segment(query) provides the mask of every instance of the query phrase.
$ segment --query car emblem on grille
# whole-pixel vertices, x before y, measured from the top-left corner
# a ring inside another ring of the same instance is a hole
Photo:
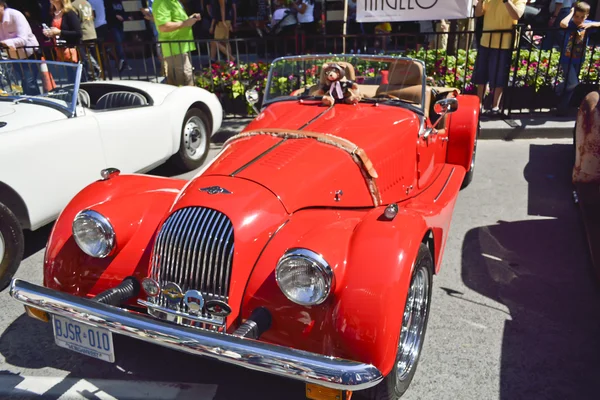
[[[201,188],[198,190],[205,192],[206,192],[211,195],[220,193],[227,194],[232,194],[232,192],[231,192],[226,189],[219,186],[210,186],[212,187],[207,187]]]
[[[195,290],[188,290],[184,296],[184,302],[187,306],[191,314],[197,314],[201,312],[204,306],[205,301],[202,295],[199,291]]]
[[[228,304],[220,300],[210,300],[206,302],[206,309],[210,314],[222,317],[225,317],[231,313],[232,311]]]
[[[181,300],[184,296],[182,291],[180,287],[176,284],[172,282],[168,282],[163,286],[162,293],[167,298],[167,303],[171,306],[175,306],[179,304]]]

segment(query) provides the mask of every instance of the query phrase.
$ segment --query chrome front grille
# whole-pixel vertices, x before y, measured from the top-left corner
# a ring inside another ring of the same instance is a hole
[[[154,245],[151,268],[151,276],[162,288],[165,283],[170,282],[177,283],[184,293],[191,289],[200,291],[204,297],[206,301],[214,299],[228,302],[234,246],[234,235],[233,226],[230,220],[225,214],[212,209],[201,207],[188,207],[179,210],[174,213],[165,221],[158,234]],[[162,294],[153,302],[160,306],[167,307],[167,302]],[[182,300],[176,310],[181,312],[188,313],[187,307]]]

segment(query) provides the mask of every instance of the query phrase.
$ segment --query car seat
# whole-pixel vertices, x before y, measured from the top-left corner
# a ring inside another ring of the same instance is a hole
[[[49,93],[49,98],[64,101],[70,107],[72,99],[72,89],[68,88],[67,89],[61,88],[60,91],[54,92]],[[78,104],[84,107],[90,107],[90,96],[88,92],[82,89],[79,89],[77,101]]]
[[[131,107],[144,106],[148,104],[146,98],[139,93],[122,91],[117,91],[108,93],[107,93],[100,97],[97,102],[95,108],[99,110],[103,110],[119,108],[126,108]]]
[[[86,90],[80,89],[79,88],[78,97],[78,103],[82,106],[86,108],[89,108],[91,103],[91,99],[89,94]]]
[[[426,118],[429,114],[431,103],[431,87],[424,84],[424,67],[420,62],[408,60],[400,60],[390,65],[388,75],[388,83],[380,85],[375,93],[377,97],[389,95],[414,104],[420,107],[423,102],[424,105],[424,111]]]

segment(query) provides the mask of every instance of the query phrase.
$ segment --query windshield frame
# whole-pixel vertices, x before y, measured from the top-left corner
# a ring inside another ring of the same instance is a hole
[[[70,88],[73,84],[73,90],[70,103],[65,107],[58,103],[51,100],[46,100],[43,96],[15,95],[0,96],[0,100],[4,99],[8,99],[12,101],[18,100],[24,102],[29,102],[50,107],[60,111],[70,118],[76,116],[76,111],[78,99],[78,92],[80,88],[81,75],[82,71],[82,63],[76,63],[40,60],[18,59],[0,59],[0,65],[13,65],[18,64],[34,64],[38,66],[38,74],[41,73],[41,67],[45,62],[45,64],[59,67],[72,68],[76,70],[75,81],[64,86],[64,88]],[[42,79],[39,75],[37,79]]]
[[[267,100],[266,99],[271,86],[276,63],[285,62],[292,62],[315,61],[320,60],[327,61],[328,59],[343,58],[344,61],[352,63],[350,59],[364,60],[374,62],[389,62],[391,63],[404,60],[405,61],[420,63],[423,67],[422,82],[421,104],[419,105],[392,99],[381,99],[380,103],[383,103],[404,108],[408,108],[414,111],[418,110],[421,114],[425,114],[425,98],[427,86],[427,81],[426,66],[424,61],[416,58],[384,55],[356,54],[350,54],[343,53],[339,54],[325,54],[299,55],[279,57],[275,59],[270,63],[267,81],[264,90],[264,94],[261,108],[277,102],[284,101],[298,100],[301,97],[295,96],[280,96]]]

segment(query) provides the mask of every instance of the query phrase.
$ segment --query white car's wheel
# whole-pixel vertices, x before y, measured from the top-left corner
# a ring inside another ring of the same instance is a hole
[[[4,290],[9,285],[12,278],[16,272],[21,262],[24,251],[24,238],[21,226],[17,218],[4,204],[0,203],[0,290]]]
[[[210,144],[209,119],[203,111],[197,108],[191,108],[185,115],[182,127],[180,148],[173,161],[182,169],[188,171],[198,168],[203,164],[207,157]]]

